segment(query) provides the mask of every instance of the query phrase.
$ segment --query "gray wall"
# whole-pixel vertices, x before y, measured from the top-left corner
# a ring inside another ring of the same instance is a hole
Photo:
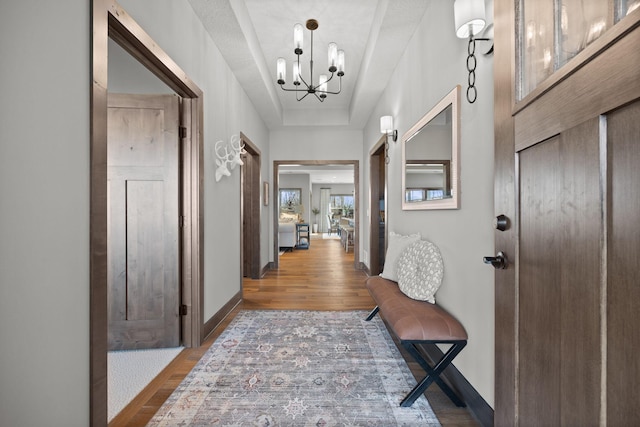
[[[468,41],[456,38],[454,30],[453,2],[431,0],[422,22],[398,64],[364,131],[364,156],[368,156],[369,151],[379,139],[379,116],[392,115],[400,136],[397,143],[390,142],[388,173],[388,201],[387,220],[391,231],[405,234],[419,232],[439,247],[444,260],[445,273],[443,283],[436,295],[436,301],[448,310],[462,322],[470,336],[469,343],[454,363],[490,405],[494,405],[494,270],[482,263],[482,256],[494,253],[493,223],[493,57],[477,56],[476,84],[479,99],[471,105],[465,99],[467,79],[466,61]],[[461,120],[461,208],[457,210],[433,211],[402,211],[401,206],[401,136],[456,85],[462,85]],[[493,1],[486,0],[487,16],[490,22],[493,15]],[[369,246],[368,235],[362,233],[364,252]],[[477,52],[483,52],[489,47],[478,42]],[[365,162],[365,179],[369,176],[368,162]],[[361,259],[369,262],[366,252]]]
[[[290,127],[285,129],[275,129],[270,132],[270,153],[273,160],[358,160],[360,167],[360,195],[363,188],[362,176],[363,158],[362,131],[343,127]],[[272,237],[269,245],[273,245]]]
[[[89,424],[89,243],[90,115],[90,2],[83,0],[52,2],[27,0],[0,3],[0,52],[4,59],[1,69],[0,160],[0,337],[3,343],[0,353],[0,425],[16,427],[48,426],[85,427]],[[269,181],[269,135],[266,127],[186,0],[123,0],[119,3],[150,35],[204,92],[204,178],[205,266],[204,315],[206,321],[240,290],[240,178],[238,169],[216,184],[213,146],[217,140],[228,140],[242,130],[262,151],[262,180]],[[261,218],[262,242],[269,240],[269,207],[263,207]],[[263,243],[261,255],[263,266],[271,258],[271,248]]]
[[[47,1],[0,2],[0,53],[3,59],[0,78],[0,341],[0,425],[16,427],[46,426],[85,427],[89,419],[89,216],[90,2],[82,0]],[[213,145],[242,131],[262,150],[262,180],[272,182],[272,160],[303,159],[360,160],[361,207],[367,205],[363,182],[368,179],[368,152],[379,138],[379,116],[392,114],[401,135],[456,84],[466,85],[466,41],[454,37],[452,3],[432,0],[424,19],[364,130],[308,128],[269,131],[185,0],[121,0],[121,4],[205,93],[205,182],[205,319],[212,315],[240,289],[239,173],[236,169],[231,176],[215,183]],[[389,173],[389,226],[395,232],[419,231],[441,248],[445,261],[445,281],[436,298],[464,323],[471,340],[455,364],[489,403],[493,405],[493,271],[481,263],[481,256],[493,253],[493,115],[492,58],[479,56],[477,75],[478,101],[474,104],[462,103],[462,209],[455,211],[401,211],[400,144],[391,143]],[[273,259],[272,204],[261,212],[262,263]],[[361,224],[365,224],[366,209],[361,209]]]
[[[213,315],[240,290],[241,267],[240,262],[240,168],[234,169],[230,177],[223,177],[219,182],[215,182],[215,161],[214,146],[216,141],[221,140],[228,143],[232,135],[237,135],[242,131],[260,149],[262,156],[262,181],[269,181],[269,135],[268,130],[199,20],[187,0],[120,0],[120,4],[170,56],[204,92],[204,162],[205,166],[204,183],[204,235],[205,268],[204,275],[204,316],[206,321]],[[273,249],[264,243],[268,241],[270,210],[262,204],[261,219],[261,265],[267,264]]]
[[[90,2],[79,0],[56,2],[24,0],[0,3],[0,54],[3,59],[0,68],[0,247],[0,412],[0,425],[14,427],[47,426],[87,427],[89,420],[89,192],[90,34],[89,30]]]

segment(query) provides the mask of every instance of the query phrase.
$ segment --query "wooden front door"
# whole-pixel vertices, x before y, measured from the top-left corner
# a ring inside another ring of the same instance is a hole
[[[179,97],[172,95],[140,95],[108,94],[108,325],[109,349],[129,349],[174,347],[180,344],[179,297],[180,293],[179,266]]]
[[[518,53],[534,56],[526,47],[540,33],[531,33],[532,40],[515,43],[511,35],[518,34],[514,2],[498,0],[495,4],[496,61],[495,65],[496,137],[496,215],[506,214],[510,225],[505,231],[496,231],[496,251],[504,251],[510,262],[506,270],[496,270],[496,385],[495,424],[507,426],[539,426],[640,425],[636,388],[640,380],[640,331],[637,326],[640,309],[640,289],[638,283],[640,240],[640,82],[636,71],[640,58],[640,9],[616,21],[609,15],[608,30],[562,67],[536,82],[537,86],[518,99],[516,88],[524,74],[517,74]],[[543,3],[523,2],[538,8]],[[523,61],[534,68],[541,63]],[[547,2],[549,10],[553,11],[553,2]]]

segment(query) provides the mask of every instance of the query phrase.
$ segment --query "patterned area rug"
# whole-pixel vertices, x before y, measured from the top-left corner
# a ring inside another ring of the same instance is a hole
[[[402,408],[398,405],[416,382],[378,315],[370,323],[364,320],[368,313],[363,311],[337,312],[294,311],[241,311],[151,420],[148,426],[415,426],[440,426],[424,395],[409,408]]]

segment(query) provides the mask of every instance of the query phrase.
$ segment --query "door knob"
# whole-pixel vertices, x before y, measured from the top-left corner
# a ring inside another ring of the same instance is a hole
[[[494,257],[489,256],[487,257],[483,257],[483,263],[488,264],[492,265],[495,269],[506,269],[508,264],[508,260],[506,256],[503,252],[498,252],[498,254]]]

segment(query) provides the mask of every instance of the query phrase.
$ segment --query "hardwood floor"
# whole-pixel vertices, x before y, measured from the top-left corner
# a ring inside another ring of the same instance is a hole
[[[199,348],[186,349],[127,406],[108,426],[113,427],[142,427],[147,423],[240,310],[256,310],[267,309],[282,310],[291,309],[314,310],[371,310],[374,304],[363,284],[367,277],[363,271],[355,270],[353,252],[346,253],[338,240],[323,239],[319,236],[313,235],[309,250],[296,250],[286,253],[279,258],[280,265],[278,270],[269,271],[264,278],[257,280],[245,278],[243,282],[243,300]],[[443,426],[475,426],[479,425],[467,409],[456,407],[436,385],[431,385],[425,394]],[[409,366],[416,377],[420,378],[424,377],[424,373],[417,363],[410,362]]]

